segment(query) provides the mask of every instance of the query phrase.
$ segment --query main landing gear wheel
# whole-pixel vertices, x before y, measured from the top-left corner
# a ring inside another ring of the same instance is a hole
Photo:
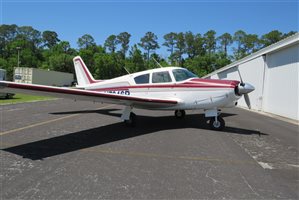
[[[186,114],[185,110],[175,110],[175,117],[179,119],[180,119],[184,118]]]
[[[132,112],[130,114],[129,120],[124,120],[125,125],[129,127],[135,127],[136,125],[136,114]]]
[[[225,126],[225,122],[223,118],[219,116],[218,116],[216,121],[215,117],[212,117],[209,122],[210,128],[213,130],[222,131]]]

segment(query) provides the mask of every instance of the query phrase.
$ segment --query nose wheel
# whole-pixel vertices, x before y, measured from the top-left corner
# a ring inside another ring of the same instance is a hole
[[[185,110],[175,110],[175,117],[179,119],[180,119],[184,118],[186,114]]]
[[[223,118],[219,116],[215,117],[212,117],[209,122],[210,128],[213,130],[222,131],[225,126],[225,122]]]

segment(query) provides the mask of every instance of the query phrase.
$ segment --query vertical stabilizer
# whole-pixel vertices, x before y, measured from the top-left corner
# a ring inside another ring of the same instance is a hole
[[[97,82],[93,77],[86,66],[84,62],[80,56],[76,56],[73,60],[75,70],[76,74],[76,75],[78,86],[82,86],[92,84]]]

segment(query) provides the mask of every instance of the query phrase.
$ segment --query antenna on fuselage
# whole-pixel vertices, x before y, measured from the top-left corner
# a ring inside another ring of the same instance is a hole
[[[160,68],[164,68],[163,67],[153,56],[152,58],[155,62]]]
[[[128,74],[130,74],[130,72],[125,68],[127,67],[123,67]]]

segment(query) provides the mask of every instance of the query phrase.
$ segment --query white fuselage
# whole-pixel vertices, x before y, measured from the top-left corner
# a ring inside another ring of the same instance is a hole
[[[133,107],[139,107],[147,109],[178,110],[211,109],[235,106],[237,101],[241,96],[235,94],[235,88],[240,82],[236,81],[212,80],[208,79],[200,79],[196,77],[192,77],[183,73],[189,73],[185,69],[177,67],[165,67],[167,68],[154,69],[127,75],[86,85],[80,85],[78,87],[103,93],[115,94],[133,97],[155,99],[173,100],[178,101],[178,104],[171,106],[147,105],[149,106],[138,106],[138,104],[130,105]],[[111,103],[115,103],[113,100]]]

